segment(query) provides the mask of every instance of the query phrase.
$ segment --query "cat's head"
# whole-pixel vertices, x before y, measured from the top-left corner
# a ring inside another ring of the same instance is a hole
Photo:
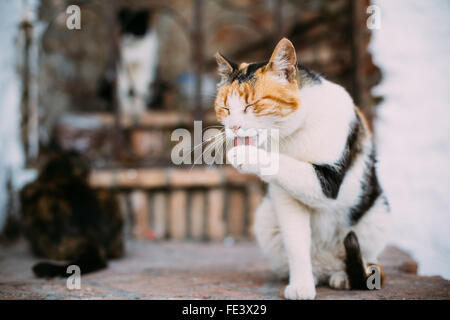
[[[299,109],[301,104],[297,79],[297,61],[294,46],[288,39],[283,38],[277,45],[268,61],[260,63],[242,63],[238,65],[218,53],[216,55],[219,73],[221,77],[215,101],[215,109],[218,121],[224,125],[227,138],[232,138],[236,136],[246,136],[246,131],[251,133],[261,129],[265,130],[278,129],[281,135],[287,134],[290,129],[287,124],[287,119]]]
[[[68,150],[66,151],[62,151],[52,152],[46,156],[46,160],[40,171],[39,180],[44,181],[53,181],[57,180],[77,178],[85,181],[88,177],[90,169],[89,163],[85,156],[78,152],[73,150]]]

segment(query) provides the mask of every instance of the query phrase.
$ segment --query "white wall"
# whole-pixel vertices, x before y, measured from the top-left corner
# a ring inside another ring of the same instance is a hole
[[[379,107],[378,120],[376,127],[379,153],[379,169],[383,185],[390,201],[395,222],[392,237],[392,241],[409,251],[419,262],[419,273],[429,275],[438,274],[450,279],[450,104],[450,1],[444,0],[425,1],[421,0],[379,0],[374,2],[381,7],[381,29],[376,31],[371,45],[376,64],[382,67],[384,77],[381,85],[376,88],[375,93],[385,96],[385,102]]]
[[[34,171],[23,170],[24,159],[23,152],[21,145],[20,128],[20,105],[21,85],[17,71],[18,63],[21,58],[21,54],[20,47],[18,43],[19,31],[18,27],[21,21],[26,8],[28,13],[34,13],[38,4],[38,0],[32,0],[28,1],[0,1],[0,37],[1,41],[0,62],[0,231],[5,223],[5,211],[7,203],[6,183],[9,175],[11,172],[13,181],[15,187],[18,188],[25,182],[33,177]]]
[[[5,207],[7,202],[6,183],[9,169],[15,171],[22,166],[23,160],[22,151],[20,147],[20,133],[19,129],[20,115],[19,106],[20,100],[20,85],[15,71],[16,53],[14,43],[21,15],[21,10],[22,2],[16,1],[0,1],[0,39],[2,39],[2,47],[0,57],[0,231],[4,223],[5,215]]]

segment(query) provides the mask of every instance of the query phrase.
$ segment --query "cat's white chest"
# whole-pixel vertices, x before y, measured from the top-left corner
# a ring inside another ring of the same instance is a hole
[[[317,211],[311,214],[311,230],[312,244],[318,248],[332,248],[336,246],[342,246],[342,241],[345,236],[347,229],[347,224],[342,214],[336,212],[325,210]]]

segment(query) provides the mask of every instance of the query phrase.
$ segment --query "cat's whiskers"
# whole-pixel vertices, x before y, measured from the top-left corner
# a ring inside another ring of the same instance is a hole
[[[217,141],[215,141],[211,144],[207,146],[200,156],[195,159],[192,166],[191,165],[190,172],[196,164],[197,160],[198,160],[203,157],[205,153],[210,151],[210,150],[214,148],[219,144],[224,142],[224,137],[222,134]]]
[[[211,125],[206,127],[205,126],[204,130],[211,128],[216,128],[225,129],[223,125]],[[221,131],[223,131],[222,129]]]
[[[226,133],[222,130],[220,133],[215,136],[209,138],[205,140],[201,143],[200,143],[195,146],[183,157],[182,161],[184,162],[187,157],[191,155],[194,151],[200,147],[201,147],[205,144],[212,141],[213,140],[217,137],[219,137],[225,134]]]

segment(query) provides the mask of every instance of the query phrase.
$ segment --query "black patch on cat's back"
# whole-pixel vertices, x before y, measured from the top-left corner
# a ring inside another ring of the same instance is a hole
[[[334,165],[325,164],[321,165],[313,164],[313,166],[321,186],[322,190],[326,197],[336,199],[338,195],[340,188],[346,173],[353,163],[360,150],[358,139],[361,129],[361,121],[358,114],[356,113],[356,118],[352,124],[347,140],[346,145],[340,160]]]
[[[299,72],[300,76],[301,82],[307,82],[317,84],[321,84],[322,82],[321,76],[318,74],[312,71],[304,65],[302,64],[297,64],[297,68]]]
[[[249,64],[246,69],[240,70],[235,69],[231,76],[231,82],[234,82],[236,79],[240,83],[246,82],[255,79],[254,75],[257,70],[267,65],[268,61],[264,61],[266,62],[253,63]]]
[[[363,217],[365,213],[369,211],[382,192],[377,176],[376,171],[376,164],[375,151],[373,150],[368,158],[366,167],[361,185],[361,189],[362,191],[358,202],[354,206],[350,208],[349,213],[349,219],[350,225],[354,225]],[[388,199],[384,198],[384,203],[388,209],[387,200]]]

